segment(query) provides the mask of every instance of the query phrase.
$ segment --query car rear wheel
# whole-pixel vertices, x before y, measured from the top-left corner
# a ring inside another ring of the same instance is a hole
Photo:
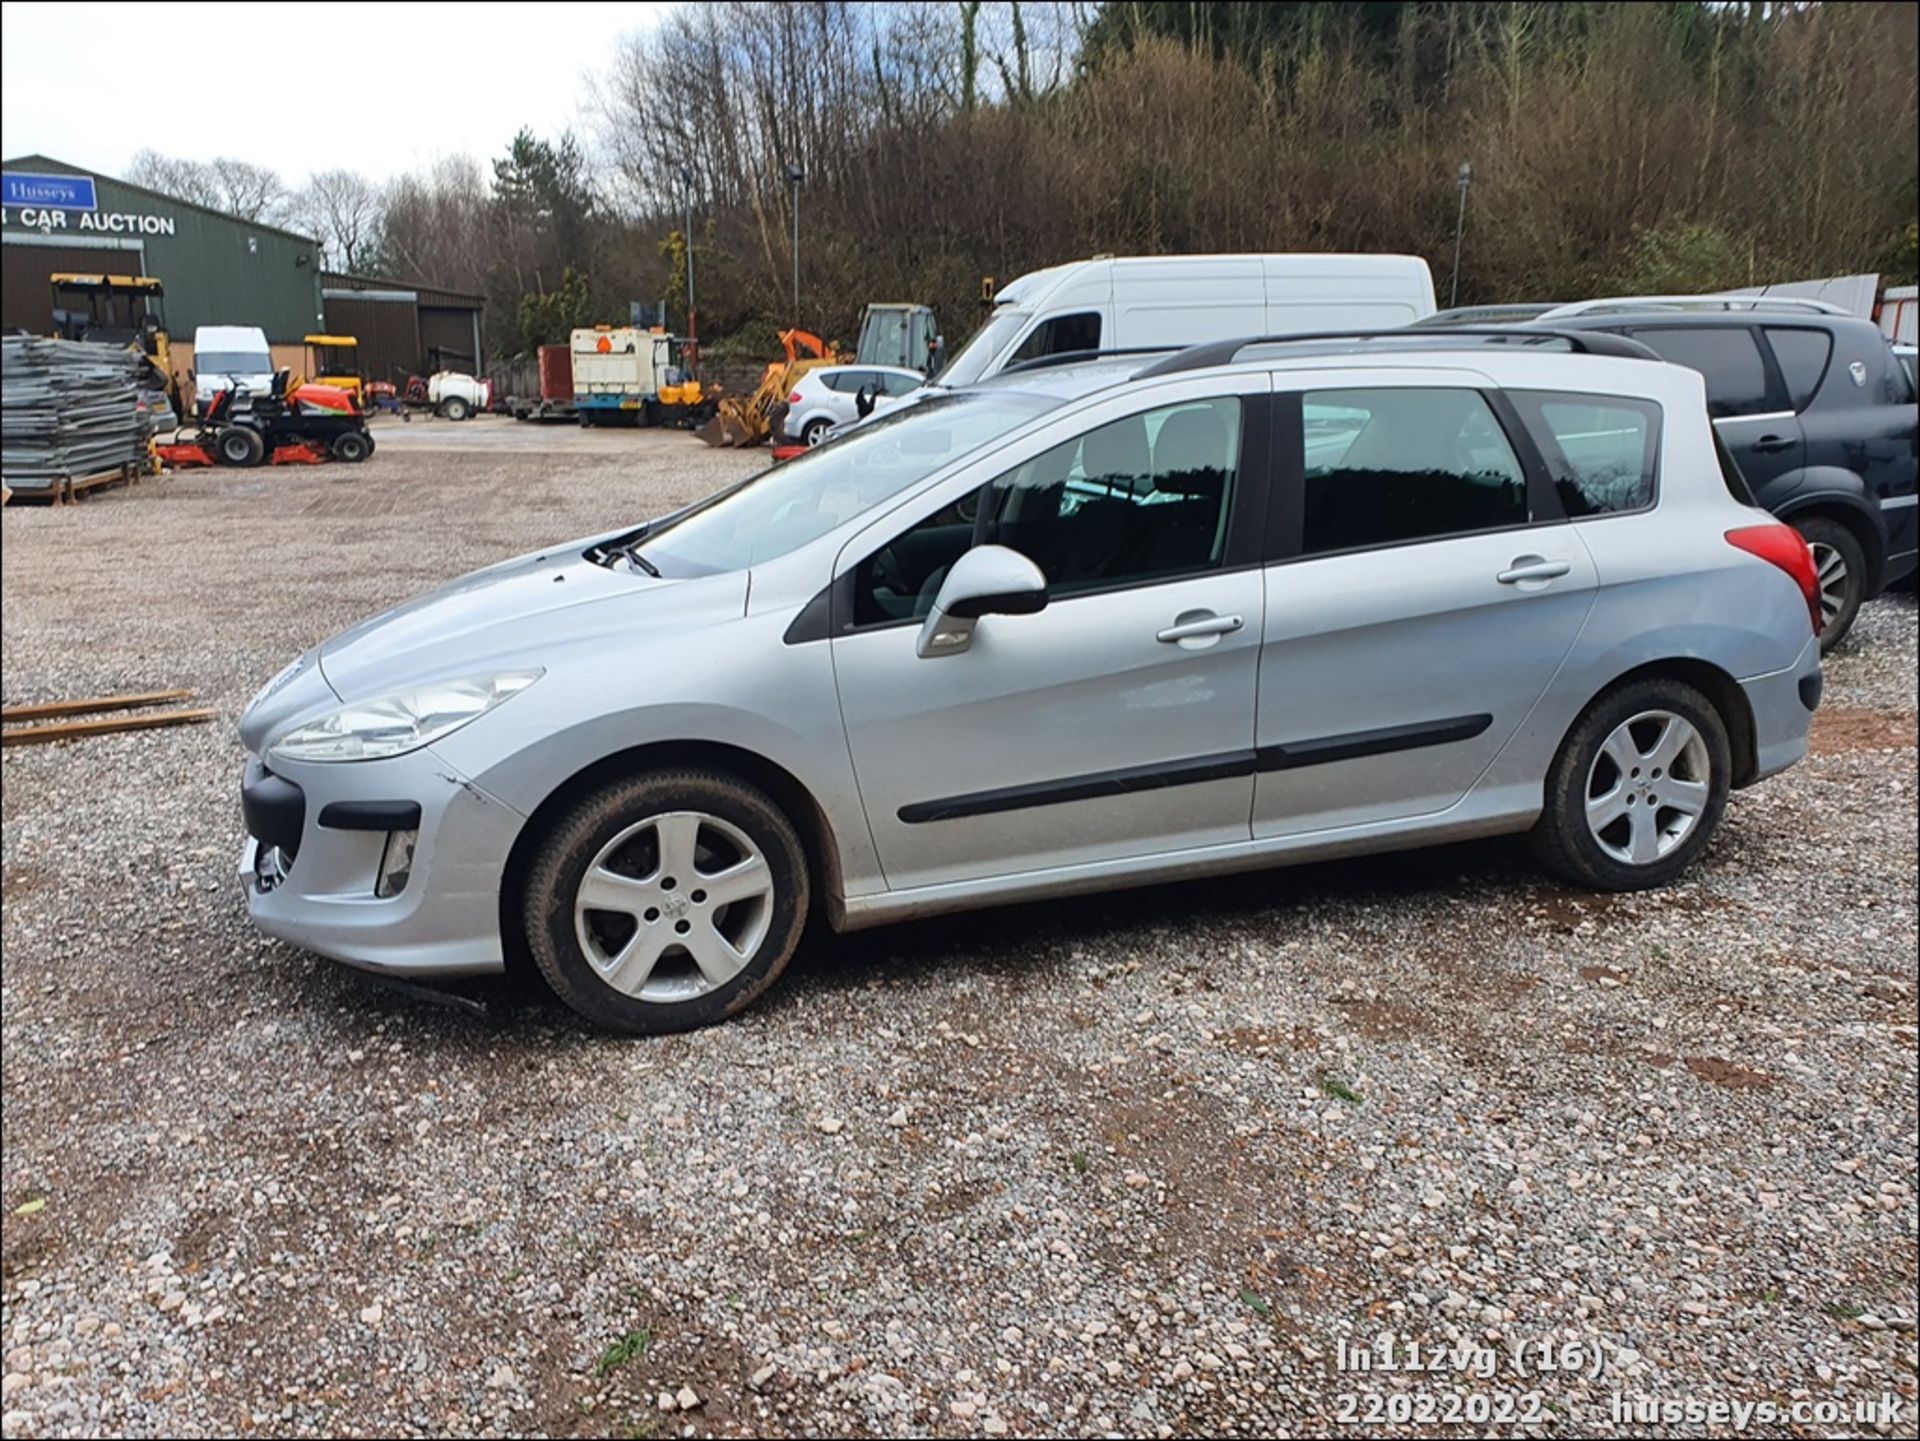
[[[335,435],[330,446],[331,453],[336,460],[348,463],[358,463],[365,460],[372,452],[371,438],[364,433],[348,431]]]
[[[803,429],[801,439],[809,448],[823,443],[831,423],[826,417],[818,417],[808,422]]]
[[[1820,589],[1821,621],[1820,644],[1823,655],[1834,647],[1849,633],[1864,599],[1867,565],[1864,549],[1851,529],[1836,520],[1815,516],[1796,522],[1796,527],[1811,550]]]
[[[530,952],[552,988],[568,1005],[598,1026],[639,1035],[691,1030],[728,1017],[755,1001],[784,969],[802,933],[811,894],[804,850],[792,823],[766,793],[721,772],[678,768],[622,780],[587,797],[562,818],[547,837],[531,870],[524,898],[524,921]]]
[[[1671,881],[1704,850],[1720,820],[1731,781],[1731,752],[1724,724],[1711,702],[1695,688],[1674,680],[1658,678],[1631,683],[1606,694],[1586,711],[1566,738],[1546,780],[1544,810],[1532,836],[1536,852],[1545,866],[1573,882],[1598,890],[1619,891],[1651,888]]]
[[[251,467],[259,464],[265,456],[265,442],[258,432],[243,426],[229,426],[218,433],[215,440],[216,455],[221,465],[235,467]]]

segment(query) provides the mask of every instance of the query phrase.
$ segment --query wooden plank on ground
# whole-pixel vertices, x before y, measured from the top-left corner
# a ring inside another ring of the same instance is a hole
[[[190,699],[194,693],[189,690],[176,689],[144,693],[96,697],[0,707],[0,720],[9,721],[38,720],[97,712],[134,709],[162,703]]]
[[[51,742],[97,735],[200,723],[213,719],[216,713],[212,708],[206,708],[55,722],[0,731],[0,745],[7,747]]]

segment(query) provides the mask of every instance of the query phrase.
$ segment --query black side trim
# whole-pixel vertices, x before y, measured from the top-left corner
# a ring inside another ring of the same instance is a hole
[[[903,805],[896,814],[903,823],[916,824],[990,814],[1296,768],[1461,741],[1479,735],[1491,725],[1492,715],[1480,714],[1262,747],[1255,751],[1226,752],[1179,761],[1086,774],[1059,781],[1027,784]]]
[[[378,831],[413,830],[419,827],[422,807],[415,801],[348,801],[328,803],[319,813],[318,823],[321,827],[345,830]]]
[[[1174,762],[1092,773],[1060,781],[1028,784],[909,804],[898,809],[899,820],[910,824],[969,817],[1249,775],[1255,770],[1252,751],[1236,751]]]
[[[796,645],[829,638],[830,622],[832,604],[832,584],[818,593],[796,614],[783,635],[783,644]]]
[[[1284,770],[1457,742],[1478,736],[1492,724],[1491,714],[1481,714],[1389,727],[1261,747],[1256,754],[1257,769],[1263,772]]]
[[[1798,686],[1799,695],[1805,709],[1811,712],[1816,711],[1821,702],[1824,684],[1824,674],[1817,672],[1799,679]]]

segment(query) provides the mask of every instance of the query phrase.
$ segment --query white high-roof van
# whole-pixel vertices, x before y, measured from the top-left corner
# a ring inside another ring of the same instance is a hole
[[[1243,254],[1091,259],[1032,272],[999,290],[989,319],[931,383],[950,387],[974,384],[1016,363],[1065,352],[1170,347],[1261,334],[1398,327],[1422,319],[1436,310],[1432,280],[1426,261],[1414,256],[1359,254]]]
[[[194,336],[195,408],[204,408],[218,392],[241,386],[252,396],[266,395],[271,389],[275,369],[265,331],[257,326],[208,325],[196,327]]]

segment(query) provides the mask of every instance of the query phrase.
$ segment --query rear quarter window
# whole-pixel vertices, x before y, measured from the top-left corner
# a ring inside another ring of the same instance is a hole
[[[1661,407],[1647,400],[1540,391],[1509,391],[1509,395],[1534,437],[1566,516],[1575,519],[1641,510],[1653,504],[1656,492],[1661,425]]]
[[[1805,409],[1818,391],[1832,354],[1833,344],[1831,335],[1822,330],[1798,327],[1769,327],[1764,330],[1785,381],[1792,407],[1797,412]]]

